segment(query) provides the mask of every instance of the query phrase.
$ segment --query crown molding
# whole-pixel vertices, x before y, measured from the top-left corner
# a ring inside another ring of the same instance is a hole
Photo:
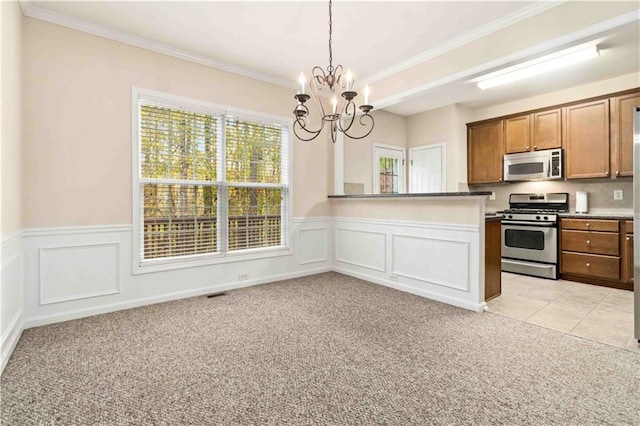
[[[295,89],[296,85],[291,81],[263,73],[258,72],[186,50],[173,47],[168,45],[104,27],[48,10],[34,5],[30,1],[19,1],[24,16],[44,21],[94,35],[166,55],[231,73],[291,89]]]
[[[362,84],[369,84],[369,85],[417,65],[428,60],[441,55],[503,29],[565,3],[568,0],[552,1],[538,2],[504,17],[442,44],[435,48],[426,51],[420,54],[399,63],[378,73],[364,79]]]
[[[376,101],[376,108],[380,109],[394,105],[418,97],[435,88],[458,81],[469,79],[478,74],[483,73],[501,66],[531,57],[568,44],[601,34],[624,25],[640,20],[640,16],[636,10],[579,30],[517,52],[464,70],[458,73],[452,74],[440,79],[434,80],[413,88]]]

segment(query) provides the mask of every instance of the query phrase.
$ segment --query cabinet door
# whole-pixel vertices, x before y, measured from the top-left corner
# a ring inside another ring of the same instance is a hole
[[[633,176],[633,108],[640,105],[640,92],[639,92],[611,98],[611,139],[612,161],[611,169],[615,176]]]
[[[491,183],[502,182],[503,170],[504,142],[503,120],[498,120],[476,124],[468,125],[467,143],[468,183],[470,184]]]
[[[609,122],[609,100],[605,99],[569,106],[563,108],[563,138],[566,150],[566,179],[607,177],[610,173]]]
[[[530,137],[530,118],[529,114],[524,116],[509,118],[504,120],[505,136],[505,149],[506,153],[511,153],[526,152],[531,150]]]
[[[561,109],[557,109],[539,112],[532,114],[532,138],[533,150],[540,150],[561,148],[562,144],[561,121]]]

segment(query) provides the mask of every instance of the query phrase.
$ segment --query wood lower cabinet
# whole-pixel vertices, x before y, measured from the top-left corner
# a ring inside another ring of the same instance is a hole
[[[610,173],[610,150],[609,135],[610,131],[609,120],[609,98],[563,107],[563,139],[566,152],[565,159],[565,178],[570,179],[608,177]]]
[[[503,120],[494,121],[477,123],[468,125],[467,129],[468,179],[469,184],[497,183],[503,180],[504,133]]]
[[[501,224],[500,220],[495,220],[485,222],[485,302],[501,295]]]
[[[614,176],[618,177],[633,176],[633,112],[635,106],[640,106],[640,90],[639,92],[631,93],[616,97],[610,98],[611,112],[611,117],[610,121],[611,125],[611,170]]]
[[[631,290],[633,272],[629,270],[629,262],[633,265],[632,242],[632,234],[629,240],[626,222],[615,219],[584,219],[562,218],[560,222],[560,266],[561,278],[570,280]]]

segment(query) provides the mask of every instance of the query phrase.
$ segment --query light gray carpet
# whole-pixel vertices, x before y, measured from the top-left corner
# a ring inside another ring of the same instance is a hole
[[[490,313],[474,313],[334,273],[329,273],[234,291],[221,298],[192,298],[26,330],[1,378],[1,424],[6,425],[41,424],[347,424],[640,424],[640,354],[573,337]]]

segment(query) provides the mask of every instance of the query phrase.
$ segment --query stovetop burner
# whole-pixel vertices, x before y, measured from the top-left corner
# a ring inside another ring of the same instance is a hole
[[[568,209],[536,209],[514,208],[510,209],[503,210],[496,213],[503,213],[501,214],[507,213],[514,214],[512,213],[535,214],[554,214],[568,212]]]

